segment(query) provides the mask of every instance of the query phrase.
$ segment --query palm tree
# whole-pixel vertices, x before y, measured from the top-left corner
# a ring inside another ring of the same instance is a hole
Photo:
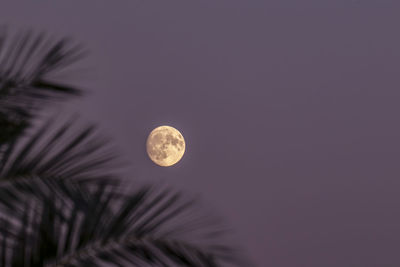
[[[76,118],[59,125],[52,119],[47,119],[42,110],[53,102],[80,95],[83,91],[58,81],[57,74],[82,57],[83,49],[67,39],[55,40],[44,35],[25,32],[11,36],[4,32],[0,36],[0,266],[211,266],[249,266],[239,257],[234,248],[225,241],[225,230],[218,221],[209,216],[198,216],[196,202],[173,190],[156,186],[145,186],[141,185],[128,189],[121,182],[115,171],[115,155],[109,147],[107,139],[100,136],[94,125],[77,126]]]

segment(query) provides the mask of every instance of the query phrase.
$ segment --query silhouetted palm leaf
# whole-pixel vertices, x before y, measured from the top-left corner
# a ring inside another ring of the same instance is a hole
[[[44,103],[48,103],[49,100],[63,100],[67,96],[79,95],[82,92],[78,89],[60,82],[55,79],[56,74],[82,57],[82,50],[80,46],[74,45],[66,39],[54,40],[42,34],[34,34],[30,32],[21,32],[11,36],[4,31],[0,33],[0,141],[0,145],[16,138],[30,123],[30,121],[37,111],[41,109]]]
[[[0,179],[10,179],[14,177],[25,176],[41,176],[57,178],[80,179],[85,179],[109,177],[115,166],[115,155],[108,146],[108,140],[96,133],[96,127],[92,125],[82,127],[78,127],[76,119],[72,119],[62,124],[56,124],[54,119],[50,119],[41,126],[25,135],[24,138],[20,138],[8,144],[6,149],[2,157],[0,157]]]
[[[101,266],[108,263],[119,266],[222,266],[223,262],[235,261],[234,254],[230,247],[219,244],[218,225],[209,220],[198,219],[193,213],[194,203],[185,199],[182,195],[150,187],[143,187],[133,192],[124,191],[114,183],[94,180],[79,184],[69,180],[37,178],[29,177],[4,184],[0,189],[0,205],[2,214],[7,214],[0,223],[0,233],[3,233],[1,242],[6,242],[8,249],[6,253],[0,255],[0,262],[11,262],[13,266]],[[3,193],[9,194],[13,193],[16,197],[12,200],[2,198]],[[13,201],[15,205],[4,205],[8,201]]]

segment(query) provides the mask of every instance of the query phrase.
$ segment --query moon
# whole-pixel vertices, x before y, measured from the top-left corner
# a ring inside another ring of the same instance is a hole
[[[181,133],[176,129],[170,126],[159,126],[153,130],[149,135],[146,144],[147,153],[150,159],[155,163],[160,166],[167,167],[171,166],[177,163],[183,156],[185,152],[185,141]]]

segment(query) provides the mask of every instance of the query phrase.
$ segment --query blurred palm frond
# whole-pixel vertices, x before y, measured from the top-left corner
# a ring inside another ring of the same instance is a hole
[[[3,184],[0,188],[0,210],[9,216],[3,216],[0,221],[0,243],[7,249],[0,253],[0,263],[11,263],[11,266],[102,266],[107,263],[120,266],[221,266],[226,261],[235,262],[234,252],[229,246],[221,245],[219,241],[221,237],[219,225],[211,220],[198,217],[194,214],[195,202],[167,189],[158,189],[154,187],[142,187],[130,194],[114,183],[105,181],[89,181],[85,183],[76,183],[70,180],[35,178],[22,178]],[[13,199],[8,198],[9,195],[15,195]]]
[[[43,123],[41,127],[37,127],[25,135],[24,138],[20,138],[8,144],[0,157],[0,179],[11,179],[15,177],[26,176],[33,176],[87,180],[93,178],[99,179],[104,178],[111,178],[113,170],[118,166],[116,159],[116,155],[112,150],[109,144],[109,140],[98,134],[97,129],[94,125],[86,125],[84,126],[78,125],[76,117],[62,123],[58,122],[54,117]]]
[[[4,30],[0,32],[0,141],[0,145],[13,140],[19,136],[30,124],[31,119],[42,109],[43,105],[55,100],[64,100],[69,96],[76,96],[82,94],[81,90],[57,80],[56,75],[59,72],[67,68],[83,57],[84,53],[82,47],[74,44],[68,39],[63,39],[57,40],[49,37],[44,34],[35,34],[30,31],[15,33],[17,34],[11,35]]]

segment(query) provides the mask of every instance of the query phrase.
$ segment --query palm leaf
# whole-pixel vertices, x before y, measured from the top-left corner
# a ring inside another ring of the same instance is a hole
[[[67,68],[78,60],[83,56],[83,49],[79,46],[66,39],[55,40],[43,34],[34,34],[30,31],[26,32],[21,32],[11,35],[4,31],[0,33],[0,129],[2,129],[0,136],[0,145],[11,141],[20,135],[30,124],[31,120],[43,106],[43,104],[48,104],[50,100],[58,100],[65,99],[66,96],[75,96],[81,94],[81,90],[60,81],[56,77],[59,72]]]
[[[12,266],[104,266],[108,263],[119,266],[223,266],[224,262],[238,262],[230,246],[221,244],[218,240],[222,236],[213,234],[218,227],[210,220],[197,219],[194,212],[195,204],[184,197],[169,190],[143,187],[135,191],[124,191],[117,185],[103,181],[92,180],[85,183],[76,183],[69,180],[36,178],[15,179],[12,183],[5,183],[0,189],[0,196],[5,190],[14,193],[17,197],[11,201],[17,202],[11,211],[7,205],[0,205],[3,214],[9,214],[3,220],[8,223],[0,224],[0,234],[7,230],[8,234],[3,237],[9,245],[8,252],[0,256],[0,262],[11,262]],[[194,221],[201,222],[201,227],[192,228]]]
[[[7,145],[3,155],[0,156],[0,179],[10,179],[14,177],[25,176],[35,176],[59,178],[78,179],[84,180],[94,178],[99,179],[113,176],[112,173],[117,167],[115,154],[109,146],[107,139],[99,135],[95,126],[91,125],[86,125],[82,126],[78,125],[77,119],[73,118],[63,123],[56,123],[56,118],[48,120],[39,127],[31,131],[21,138]]]

